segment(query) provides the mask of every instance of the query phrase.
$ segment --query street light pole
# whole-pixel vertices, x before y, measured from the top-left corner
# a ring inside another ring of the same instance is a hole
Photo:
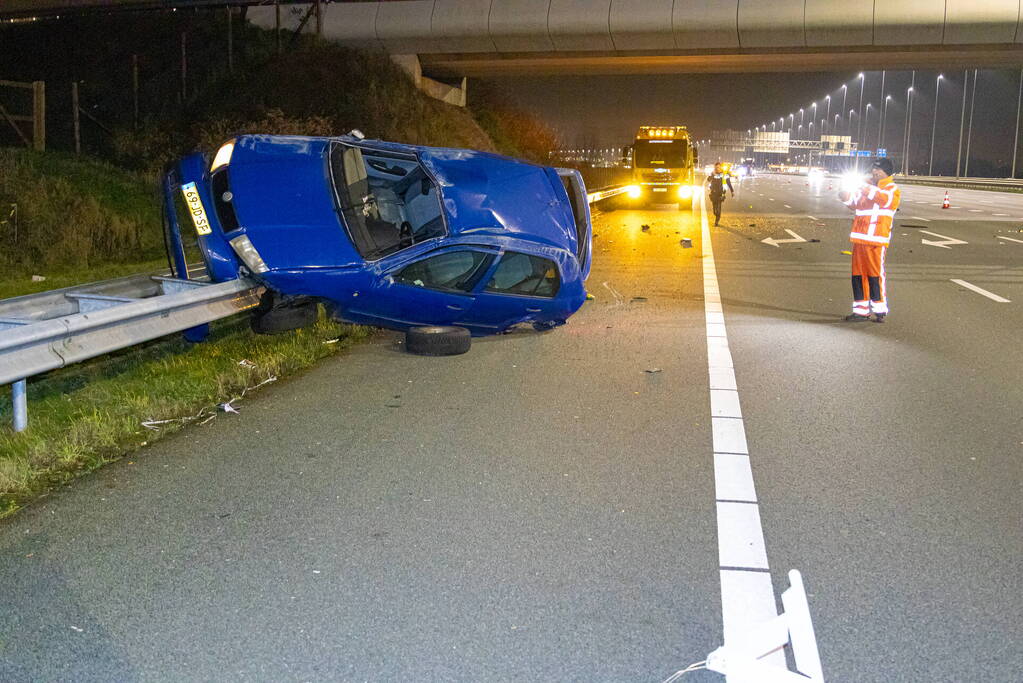
[[[879,127],[879,136],[878,149],[883,148],[884,144],[883,142],[887,113],[888,103],[892,100],[892,95],[886,95],[884,99],[884,104],[880,118]]]
[[[907,91],[907,106],[904,133],[903,158],[903,175],[908,175],[909,169],[908,159],[910,152],[911,122],[913,93],[915,84],[915,69],[911,77],[911,84]]]
[[[861,82],[861,88],[857,122],[857,139],[862,145],[862,117],[865,80],[865,74],[861,72],[859,75]]]
[[[830,113],[831,95],[826,95],[827,108],[826,115],[824,120],[827,121],[830,119]],[[826,132],[826,127],[822,128],[822,132]]]
[[[964,126],[965,122],[966,100],[966,95],[968,87],[968,70],[964,70],[964,78],[960,129],[959,142],[957,152],[956,179],[960,178],[961,161]]]
[[[842,111],[846,111],[848,87],[847,84],[843,84],[842,87],[843,94],[843,98]],[[847,123],[847,135],[851,126],[851,118]]]
[[[1017,105],[1017,110],[1014,143],[1012,169],[1011,177],[1015,178],[1020,123],[1020,114],[1021,104],[1023,104],[1023,68],[1020,69],[1019,90]]]
[[[936,80],[936,85],[934,109],[932,128],[932,136],[929,163],[928,172],[928,176],[933,176],[933,159],[937,120],[938,114],[938,99],[940,88],[940,83],[943,78],[943,74],[939,74]]]
[[[978,69],[974,69],[973,82],[971,93],[970,115],[967,132],[966,155],[966,159],[964,167],[964,175],[969,177],[968,171],[970,159],[970,150],[972,138],[972,125],[975,108],[975,99],[976,87],[978,76]]]
[[[869,101],[866,105],[865,114],[865,118],[863,123],[864,137],[864,141],[860,144],[864,147],[866,147],[866,137],[869,133],[868,134],[869,122],[869,116],[872,105]]]

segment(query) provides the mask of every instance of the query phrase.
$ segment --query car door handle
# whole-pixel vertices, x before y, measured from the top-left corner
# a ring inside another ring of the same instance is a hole
[[[542,309],[540,308],[527,308],[526,311],[530,313],[538,313],[542,311]]]
[[[458,311],[462,311],[463,307],[455,305],[449,304],[446,307],[451,310]]]

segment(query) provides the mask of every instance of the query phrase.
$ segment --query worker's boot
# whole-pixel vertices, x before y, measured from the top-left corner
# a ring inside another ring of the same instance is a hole
[[[844,320],[848,322],[862,322],[869,321],[870,319],[869,315],[862,315],[853,313],[845,316]]]
[[[886,314],[884,313],[875,313],[874,323],[883,323],[885,322]]]

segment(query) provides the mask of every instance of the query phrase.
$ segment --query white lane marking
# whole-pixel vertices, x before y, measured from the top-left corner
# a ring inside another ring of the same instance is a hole
[[[960,279],[951,279],[950,281],[999,303],[1010,303],[1011,301],[970,283]]]
[[[768,564],[758,505],[749,503],[717,502],[717,524],[719,544],[719,563],[721,567],[760,569],[769,569]]]
[[[931,222],[931,219],[927,219],[922,217],[916,216],[912,216],[911,219],[926,222]]]
[[[742,454],[748,454],[748,447],[742,418],[711,417],[714,448],[715,452],[722,452]]]
[[[736,454],[715,453],[714,462],[716,497],[718,500],[729,501],[757,502],[754,483],[751,470],[749,456]]]
[[[754,615],[758,615],[757,621],[764,621],[777,615],[770,574],[766,572],[758,572],[722,570],[720,574],[722,589],[722,612],[725,640],[736,639],[751,625],[750,620]],[[780,651],[762,659],[770,661],[778,666],[784,667],[784,652]]]
[[[999,217],[1004,217],[1008,216],[1008,214],[1002,213],[994,213],[991,215]]]
[[[732,390],[710,389],[711,407],[711,413],[713,417],[742,418],[738,394],[737,390]]]
[[[820,220],[815,217],[810,215],[808,215],[808,219],[809,218],[812,220]]]
[[[937,241],[922,239],[921,243],[926,245],[950,249],[950,245],[955,245],[968,244],[968,242],[954,238],[949,237],[925,230],[920,230],[920,232],[940,238],[944,241]]]
[[[774,201],[776,200],[773,198],[768,198],[768,200],[773,202]]]
[[[980,209],[970,209],[967,211],[972,212],[982,212],[982,210]]]
[[[995,236],[999,239],[1008,240],[1014,242],[1023,244],[1023,240],[1018,239],[1010,237],[998,235]]]
[[[738,642],[751,625],[770,621],[778,615],[769,568],[745,433],[731,355],[724,331],[724,321],[705,200],[702,194],[700,198],[705,310],[708,331],[707,342],[715,484],[722,613],[725,642]],[[760,659],[782,669],[786,668],[784,651],[779,650]],[[722,336],[713,335],[717,325],[721,326]]]
[[[786,208],[791,209],[792,207],[790,205],[786,204],[782,205]]]

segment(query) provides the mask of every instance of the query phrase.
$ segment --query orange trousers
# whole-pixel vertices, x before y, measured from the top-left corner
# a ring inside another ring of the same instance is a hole
[[[884,314],[888,313],[886,294],[885,259],[887,246],[878,245],[868,245],[853,243],[852,250],[852,269],[853,313],[867,316],[870,312]]]

